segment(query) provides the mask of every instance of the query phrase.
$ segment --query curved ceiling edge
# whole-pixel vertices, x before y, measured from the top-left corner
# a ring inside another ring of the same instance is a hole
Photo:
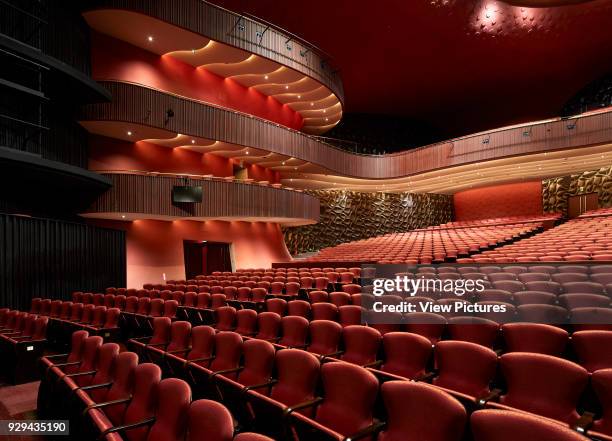
[[[534,123],[515,127],[498,129],[411,150],[382,156],[359,155],[338,149],[311,136],[247,115],[196,102],[133,84],[114,82],[102,82],[104,86],[111,91],[114,100],[110,103],[91,104],[83,106],[80,121],[117,121],[148,126],[168,131],[264,150],[309,162],[339,175],[367,179],[387,179],[400,178],[451,167],[509,157],[612,143],[612,110],[580,116],[575,118]],[[168,118],[167,113],[171,108],[173,117]]]
[[[151,16],[220,42],[248,51],[290,67],[324,84],[344,103],[344,91],[339,71],[332,66],[330,57],[319,49],[296,36],[282,31],[267,23],[261,23],[252,17],[239,14],[201,0],[174,0],[170,2],[144,2],[137,0],[94,0],[85,10],[109,8],[129,10]]]

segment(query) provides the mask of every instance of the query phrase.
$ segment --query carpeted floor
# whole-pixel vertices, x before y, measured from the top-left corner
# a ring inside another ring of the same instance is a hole
[[[0,384],[0,420],[17,420],[36,419],[36,405],[39,381],[14,386]],[[0,435],[0,441],[39,441],[45,438],[41,436],[4,436]]]

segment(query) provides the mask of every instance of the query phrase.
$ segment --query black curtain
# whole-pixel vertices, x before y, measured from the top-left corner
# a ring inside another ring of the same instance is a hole
[[[207,243],[206,246],[207,251],[205,257],[207,272],[209,275],[214,271],[232,271],[229,244],[225,243]]]
[[[99,292],[109,286],[123,287],[126,283],[126,268],[125,235],[124,231],[89,226],[85,224],[6,214],[0,213],[0,306],[5,307],[25,309],[29,307],[30,299],[34,297],[69,299],[72,292],[77,290]]]

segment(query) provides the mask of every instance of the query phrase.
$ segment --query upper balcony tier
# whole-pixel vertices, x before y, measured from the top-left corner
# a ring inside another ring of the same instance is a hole
[[[393,154],[376,156],[350,153],[339,149],[315,137],[251,116],[153,90],[145,87],[116,82],[105,82],[104,86],[112,92],[114,98],[111,103],[93,104],[85,107],[80,118],[81,124],[92,133],[133,142],[143,140],[169,148],[183,148],[220,155],[248,163],[254,163],[281,173],[281,182],[291,187],[311,188],[346,189],[365,191],[406,191],[452,193],[464,189],[497,183],[563,175],[609,165],[612,151],[612,111],[608,109],[567,119],[555,119],[496,129]],[[173,114],[169,119],[167,112],[170,108]]]
[[[95,0],[90,8],[83,13],[84,18],[93,30],[145,50],[160,57],[180,62],[197,69],[203,69],[221,77],[230,79],[247,88],[256,90],[265,96],[270,97],[298,113],[303,121],[300,130],[312,134],[323,134],[341,120],[344,98],[342,84],[338,71],[332,66],[330,57],[321,50],[292,34],[258,18],[238,14],[200,0],[184,0],[145,2],[137,0]],[[188,98],[195,98],[187,93],[178,93]],[[165,92],[177,93],[171,89]]]

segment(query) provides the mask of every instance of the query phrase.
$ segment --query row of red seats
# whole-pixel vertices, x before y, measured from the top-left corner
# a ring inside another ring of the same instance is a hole
[[[443,224],[437,226],[427,227],[427,229],[435,229],[456,228],[478,226],[515,224],[520,222],[549,221],[557,221],[562,217],[562,213],[550,213],[539,216],[531,216],[527,215],[523,216],[508,216],[504,217],[480,219],[464,221],[454,221]]]
[[[513,273],[517,275],[528,273],[545,273],[551,275],[557,273],[574,273],[593,274],[612,273],[612,265],[604,264],[594,264],[570,264],[552,265],[548,264],[526,265],[513,264],[509,265],[501,266],[489,264],[476,265],[456,264],[447,264],[436,266],[411,266],[407,267],[407,272],[419,274],[426,273],[450,274],[455,273],[463,274],[468,273],[482,273],[487,274],[504,272]]]
[[[156,365],[149,363],[138,364],[138,356],[132,352],[119,352],[119,346],[113,342],[104,344],[100,336],[88,336],[87,331],[77,331],[72,336],[72,345],[70,354],[42,357],[43,379],[39,388],[38,403],[39,417],[69,419],[71,434],[75,439],[103,439],[107,441],[159,441],[193,441],[205,439],[224,441],[272,441],[260,434],[244,433],[235,436],[231,413],[221,404],[208,400],[191,401],[191,388],[185,381],[174,378],[162,379],[161,370]]]
[[[612,236],[610,232],[612,225],[612,216],[597,216],[591,217],[577,218],[529,238],[491,250],[484,251],[464,259],[457,260],[459,263],[482,262],[524,262],[545,261],[549,262],[558,261],[612,261]]]
[[[324,248],[316,255],[305,260],[310,262],[323,261],[344,261],[390,263],[429,264],[433,262],[439,263],[485,249],[516,240],[536,232],[542,228],[542,223],[535,222],[515,225],[493,226],[439,230],[430,230],[414,231],[403,233],[394,233],[359,241],[346,243],[330,248]]]
[[[36,361],[43,353],[47,340],[47,331],[48,317],[42,316],[5,308],[0,308],[0,352],[4,361],[0,367],[0,375],[13,384],[18,384],[33,381],[36,377],[36,373],[33,367]]]
[[[143,351],[174,375],[192,379],[196,391],[222,400],[240,416],[252,420],[244,422],[279,438],[289,430],[301,439],[312,439],[313,430],[317,439],[352,439],[355,434],[367,429],[366,437],[383,429],[375,417],[379,382],[409,384],[405,377],[396,377],[378,370],[366,369],[328,357],[320,359],[305,351],[278,348],[262,340],[245,340],[237,333],[215,331],[203,325],[192,329],[190,337],[188,323],[175,322],[165,343],[137,342]],[[431,380],[435,387],[471,406],[475,405],[531,412],[558,421],[558,428],[565,424],[575,424],[579,418],[576,408],[580,394],[589,384],[589,374],[583,368],[568,361],[541,354],[519,353],[504,354],[500,357],[490,349],[466,342],[440,342],[434,350],[436,370],[419,378]],[[612,369],[594,372],[592,386],[605,410],[593,426],[598,430],[607,430],[610,401],[607,394],[612,386]],[[404,339],[395,346],[398,351],[383,362],[382,368],[396,356],[413,362],[417,353],[406,340],[421,337],[406,333],[384,336],[389,342],[396,336]],[[498,362],[506,384],[503,391],[495,391],[489,385],[495,381]],[[357,348],[370,344],[362,334],[350,339]],[[374,332],[369,328],[357,326],[345,328],[345,333]],[[422,343],[422,350],[432,351],[426,339]],[[391,415],[390,408],[380,414]],[[418,401],[414,406],[422,406],[424,402]],[[409,436],[400,431],[397,435]]]

